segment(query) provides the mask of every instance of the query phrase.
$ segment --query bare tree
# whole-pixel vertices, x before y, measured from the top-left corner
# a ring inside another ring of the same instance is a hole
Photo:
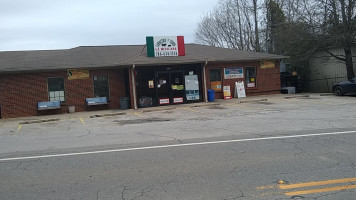
[[[322,40],[321,47],[326,49],[329,54],[333,57],[346,63],[347,75],[348,79],[352,79],[355,75],[353,66],[352,55],[352,46],[356,41],[356,7],[356,0],[320,0],[319,3],[323,6],[325,10],[324,17],[325,20],[323,24],[324,31],[321,40]],[[343,47],[345,55],[335,55],[327,50],[335,47]]]
[[[198,27],[195,35],[198,42],[215,46],[245,50],[260,51],[260,41],[259,22],[260,10],[257,0],[250,1],[238,0],[221,0],[216,8],[211,12],[202,18],[198,25]]]
[[[253,11],[254,19],[255,31],[254,29],[255,33],[255,49],[258,53],[260,50],[260,44],[259,37],[258,20],[258,16],[257,18],[258,13],[257,4],[257,0],[253,0]]]
[[[356,0],[255,0],[251,1],[241,0],[220,0],[219,5],[212,12],[208,14],[199,22],[196,34],[196,38],[197,42],[215,46],[246,50],[259,51],[266,51],[270,53],[275,53],[291,55],[291,59],[297,63],[306,63],[310,56],[314,54],[317,50],[327,51],[330,55],[337,59],[345,62],[347,70],[347,75],[349,79],[355,76],[352,59],[352,47],[356,42]],[[345,55],[335,55],[327,50],[338,47],[343,47]]]

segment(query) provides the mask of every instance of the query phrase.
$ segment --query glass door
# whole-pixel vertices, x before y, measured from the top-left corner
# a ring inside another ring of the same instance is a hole
[[[171,83],[170,81],[171,89],[171,99],[173,104],[175,104],[184,103],[184,99],[185,93],[184,87],[183,72],[172,72],[171,74],[170,72]]]
[[[158,72],[156,76],[157,93],[157,97],[158,105],[164,105],[169,104],[171,103],[170,96],[170,74],[166,72]]]
[[[170,72],[157,72],[156,76],[157,94],[157,99],[158,105],[176,104],[183,103],[184,103],[185,90],[184,85],[184,79],[183,72],[181,71],[174,71]]]

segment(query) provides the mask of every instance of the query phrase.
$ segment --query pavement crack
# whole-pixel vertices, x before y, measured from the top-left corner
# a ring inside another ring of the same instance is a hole
[[[27,170],[25,171],[29,170],[30,167],[36,162],[40,161],[40,159],[34,159],[36,160],[26,161],[10,162],[8,162],[13,164],[17,165],[10,170]]]
[[[96,194],[96,199],[99,200],[99,196],[100,190],[98,190]]]
[[[139,132],[137,132],[137,134],[147,136],[154,136],[164,138],[168,138],[178,142],[180,144],[184,143],[183,142],[183,141],[172,136],[168,136],[157,134],[150,134]]]
[[[81,137],[85,137],[91,135],[93,135],[92,130],[89,129],[85,129],[89,132],[86,134],[85,134],[77,136],[76,137],[80,138]]]
[[[151,197],[144,194],[147,193],[148,193],[152,191],[153,190],[152,186],[153,188],[153,185],[149,185],[149,186],[143,189],[142,189],[141,193],[141,197],[147,197],[151,199],[153,199],[153,197]],[[147,190],[149,191],[146,191]]]
[[[124,200],[125,200],[125,196],[124,198],[125,195],[125,192],[127,189],[126,185],[125,187],[124,185],[123,188],[121,195],[121,199]]]
[[[282,142],[289,144],[291,145],[289,146],[294,146],[292,147],[298,151],[298,152],[295,153],[295,155],[301,155],[299,154],[303,155],[307,155],[311,156],[312,154],[309,153],[304,149],[300,147],[299,148],[299,143],[291,142],[290,142],[286,140],[282,140]]]
[[[67,127],[67,131],[70,131],[72,123],[73,125],[74,123],[75,122],[70,122]]]
[[[242,190],[238,188],[238,190],[240,193],[240,195],[239,196],[231,197],[228,198],[223,200],[234,200],[238,199],[243,198],[245,197],[243,191]]]
[[[161,189],[166,193],[167,193],[169,192],[165,189],[164,185],[161,185]]]

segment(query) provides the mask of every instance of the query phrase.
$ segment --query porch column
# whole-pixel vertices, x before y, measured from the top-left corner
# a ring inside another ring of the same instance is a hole
[[[136,83],[135,66],[134,64],[132,67],[132,68],[129,69],[129,73],[130,89],[131,102],[131,106],[133,109],[137,109],[137,100]]]
[[[204,97],[204,101],[207,102],[208,102],[207,92],[207,88],[206,73],[206,67],[208,63],[207,59],[203,67],[203,88],[204,92],[203,93]]]

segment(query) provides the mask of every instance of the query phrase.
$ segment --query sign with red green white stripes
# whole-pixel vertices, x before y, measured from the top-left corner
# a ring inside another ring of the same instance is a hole
[[[156,37],[151,36],[147,36],[146,38],[147,52],[147,56],[149,57],[153,57],[174,56],[185,56],[184,36],[154,36]]]

